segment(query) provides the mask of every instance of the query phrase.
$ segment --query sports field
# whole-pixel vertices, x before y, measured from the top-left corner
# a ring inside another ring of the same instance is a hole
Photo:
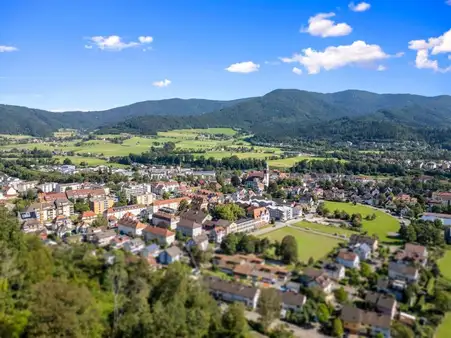
[[[435,338],[449,338],[451,335],[451,312],[446,314],[442,322],[438,328],[435,335]]]
[[[447,250],[443,258],[442,258],[438,261],[438,265],[440,270],[444,277],[448,278],[451,282],[451,250]]]
[[[326,201],[325,206],[330,210],[328,211],[333,212],[337,209],[341,211],[343,210],[349,214],[361,213],[362,217],[362,224],[363,230],[368,231],[369,235],[376,234],[382,242],[394,242],[394,240],[388,237],[388,233],[390,232],[394,233],[398,232],[400,226],[398,220],[392,216],[386,213],[379,210],[374,209],[368,206],[360,205],[354,205],[350,203],[335,202]],[[371,215],[374,213],[377,219],[370,221],[364,219],[367,215]]]
[[[298,256],[300,261],[307,263],[311,256],[315,261],[322,258],[326,255],[341,242],[340,240],[324,236],[308,233],[304,231],[288,227],[287,227],[264,234],[258,237],[264,238],[266,237],[273,241],[281,241],[285,236],[290,235],[294,236],[298,245]]]

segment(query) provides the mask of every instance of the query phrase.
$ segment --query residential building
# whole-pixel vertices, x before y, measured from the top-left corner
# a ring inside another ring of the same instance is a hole
[[[215,243],[220,244],[225,236],[226,236],[226,230],[222,227],[215,227],[214,229],[210,231],[209,235],[210,237],[210,241],[214,242]]]
[[[23,194],[27,192],[28,190],[33,189],[34,189],[39,182],[37,181],[22,181],[17,184],[15,188],[19,194],[20,193]]]
[[[123,186],[121,190],[125,193],[127,200],[129,200],[134,196],[136,197],[140,195],[147,195],[152,193],[152,188],[150,184],[137,184],[139,185],[135,185]],[[144,203],[136,202],[138,203],[136,204],[146,204]]]
[[[391,262],[390,261],[388,269],[389,277],[392,279],[405,281],[409,283],[416,282],[419,278],[419,270],[413,266],[409,266],[401,263]]]
[[[83,223],[84,222],[88,224],[91,224],[97,217],[96,213],[95,213],[92,211],[85,211],[80,215],[80,219]]]
[[[403,250],[398,250],[395,254],[394,259],[399,263],[405,263],[409,264],[414,263],[424,266],[427,264],[428,256],[428,252],[426,247],[421,245],[412,244],[408,242]]]
[[[302,275],[300,277],[300,282],[307,287],[312,288],[318,288],[327,294],[332,292],[333,283],[327,274],[323,271],[318,269],[312,268],[305,268]]]
[[[58,183],[53,182],[49,182],[47,183],[43,183],[36,186],[36,187],[40,192],[47,193],[55,191],[57,186],[58,186]]]
[[[358,255],[356,253],[347,251],[348,250],[343,250],[339,252],[339,253],[336,260],[338,264],[340,264],[348,268],[359,268],[360,266],[360,259]]]
[[[220,278],[211,276],[204,279],[207,286],[211,295],[216,299],[228,302],[239,302],[244,303],[245,306],[252,309],[256,309],[260,293],[260,290],[257,288],[239,283],[232,282],[223,280]]]
[[[182,219],[178,222],[176,230],[179,231],[184,235],[190,237],[196,237],[202,234],[202,225],[199,223],[185,219]]]
[[[102,247],[109,245],[116,236],[116,232],[115,231],[111,229],[112,230],[101,231],[94,234],[93,233],[92,239],[93,243],[94,243],[99,246]]]
[[[153,214],[152,215],[152,224],[156,226],[167,228],[171,230],[175,230],[180,220],[180,217],[174,214],[162,212],[163,211],[159,211]]]
[[[187,211],[183,211],[180,215],[180,220],[184,219],[186,220],[193,221],[202,225],[207,221],[211,220],[211,216],[207,213],[206,213],[201,210],[185,210]]]
[[[147,206],[152,204],[155,199],[155,195],[151,193],[144,193],[146,194],[141,194],[131,195],[136,199],[136,203],[139,204],[145,205]]]
[[[152,186],[152,192],[158,195],[162,195],[165,193],[173,193],[178,191],[179,187],[179,183],[175,181],[171,181],[169,182],[159,182],[153,185]]]
[[[158,212],[157,211],[161,208],[166,207],[178,210],[181,200],[186,200],[189,204],[192,200],[186,197],[180,197],[182,198],[177,198],[165,200],[158,200],[154,201],[151,207],[152,213]]]
[[[114,204],[114,199],[113,199],[109,197],[96,197],[94,198],[90,198],[89,202],[90,208],[93,212],[97,215],[105,213],[108,209],[112,208]]]
[[[374,336],[381,332],[384,338],[391,338],[390,332],[391,320],[390,316],[374,312],[364,311],[355,307],[349,305],[345,305],[342,309],[340,317],[343,323],[343,326],[346,332],[357,335],[361,334],[366,333],[367,329],[371,330],[371,335]]]
[[[248,233],[254,231],[259,226],[261,222],[259,219],[247,218],[243,218],[241,219],[240,219],[235,222],[236,226],[236,230],[233,232],[242,233]]]
[[[301,285],[301,284],[296,282],[290,281],[285,286],[286,291],[297,293],[299,293]]]
[[[37,217],[40,221],[45,221],[54,219],[57,215],[55,205],[54,203],[46,202],[38,202],[30,205],[26,210],[26,212],[35,212]]]
[[[26,233],[40,233],[47,230],[46,229],[45,227],[38,219],[34,218],[31,218],[24,221],[21,226],[21,230]]]
[[[62,183],[58,183],[55,188],[55,191],[58,193],[63,193],[67,191],[65,190],[76,190],[81,189],[81,184],[79,183],[68,183],[64,184]]]
[[[252,206],[247,209],[247,216],[259,221],[263,224],[260,225],[266,224],[270,222],[270,215],[268,210],[266,207],[262,207]]]
[[[145,248],[145,244],[143,240],[139,238],[135,238],[133,239],[132,239],[123,245],[124,250],[133,253],[131,254],[136,254]]]
[[[345,268],[343,265],[335,263],[328,263],[323,266],[323,270],[329,277],[330,278],[334,280],[339,281],[345,277]]]
[[[208,241],[208,237],[206,234],[202,234],[200,235],[195,237],[188,240],[186,244],[186,247],[190,248],[195,247],[202,251],[206,251],[208,248],[209,243]]]
[[[370,259],[372,250],[368,244],[364,243],[362,244],[356,245],[353,249],[353,250],[359,257],[360,261],[364,261],[368,259]]]
[[[306,303],[307,297],[301,294],[294,292],[287,291],[285,292],[278,291],[281,299],[281,310],[284,311],[291,311],[295,312],[301,310],[305,303]]]
[[[451,227],[451,216],[450,214],[432,213],[423,213],[421,219],[425,221],[430,221],[434,222],[436,220],[440,220],[444,226],[449,227]]]
[[[153,226],[148,226],[143,230],[143,234],[145,241],[151,241],[156,240],[160,245],[167,246],[171,245],[175,240],[175,233],[167,229]]]
[[[173,246],[161,252],[158,257],[161,264],[163,264],[167,265],[180,260],[182,256],[182,252],[177,246]]]
[[[92,197],[93,198],[102,198],[106,197],[106,194],[104,189],[80,189],[76,190],[66,190],[66,195],[68,199],[75,201],[79,199],[81,199],[85,200]]]
[[[145,248],[141,250],[140,255],[146,258],[147,258],[150,256],[155,258],[158,257],[161,251],[160,246],[156,244],[152,244],[145,247]]]
[[[432,193],[432,199],[439,202],[444,206],[450,206],[451,204],[451,192],[437,192],[437,191]]]
[[[44,201],[49,202],[53,202],[58,199],[67,199],[67,197],[65,193],[57,193],[52,192],[50,193],[38,193],[38,199],[42,202]]]
[[[120,234],[126,234],[130,236],[141,236],[143,231],[147,226],[147,225],[142,223],[135,217],[131,215],[125,215],[125,216],[121,218],[118,222],[118,230]]]
[[[351,247],[355,247],[357,245],[366,244],[371,248],[372,252],[376,251],[378,248],[378,242],[377,238],[374,238],[369,236],[354,234],[352,235],[351,235],[349,240],[349,244]]]
[[[292,208],[287,206],[267,206],[271,219],[273,219],[281,221],[285,221],[289,220],[293,218],[292,212]]]
[[[73,216],[74,212],[74,204],[67,199],[58,199],[54,201],[55,205],[56,213],[57,216],[60,215],[67,217]]]
[[[107,218],[113,216],[117,218],[118,219],[122,218],[123,216],[127,214],[131,214],[134,216],[138,216],[143,213],[146,209],[145,205],[136,204],[134,205],[129,205],[117,207],[114,207],[107,210],[106,213]]]
[[[8,186],[4,187],[3,187],[1,191],[3,195],[4,199],[14,199],[18,197],[19,195],[17,190],[12,187]]]
[[[390,295],[374,292],[368,292],[365,297],[365,302],[371,307],[378,312],[389,316],[392,320],[396,313],[396,308],[397,302],[395,298]]]

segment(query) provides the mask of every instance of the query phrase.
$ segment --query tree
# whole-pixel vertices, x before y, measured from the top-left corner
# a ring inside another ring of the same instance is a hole
[[[61,281],[48,281],[39,284],[36,286],[30,306],[30,311],[34,314],[30,317],[30,321],[27,330],[27,335],[35,337],[48,337],[52,336],[67,337],[101,337],[103,332],[98,311],[92,296],[87,288],[68,284]]]
[[[83,213],[81,212],[89,211],[90,209],[89,205],[90,204],[79,201],[77,201],[74,205],[74,211],[78,213]]]
[[[335,318],[333,322],[333,336],[339,338],[340,338],[343,336],[344,332],[342,321],[338,318]]]
[[[221,248],[226,254],[231,255],[235,254],[237,252],[237,248],[239,241],[239,240],[236,235],[232,233],[232,234],[227,235],[222,241],[221,244]]]
[[[163,199],[165,200],[170,198],[170,193],[166,191],[164,193],[163,191],[162,198]]]
[[[187,200],[183,199],[182,201],[181,199],[178,210],[180,212],[184,211],[188,209],[189,205]]]
[[[71,160],[72,159],[66,158],[65,158],[63,162],[64,165],[72,165],[73,164]]]
[[[348,299],[348,294],[343,287],[339,287],[341,288],[335,290],[334,292],[335,298],[337,302],[342,303],[346,302]]]
[[[262,290],[259,298],[258,309],[258,313],[261,315],[260,320],[265,332],[267,331],[273,321],[280,316],[281,304],[281,298],[279,293],[276,289],[272,288],[267,288]]]
[[[102,215],[98,215],[96,219],[93,221],[92,226],[95,227],[104,227],[108,226],[108,220],[104,217]]]
[[[269,334],[269,338],[294,338],[293,332],[289,330],[286,325],[280,324],[272,330],[271,331]]]
[[[446,292],[441,290],[437,290],[435,296],[434,304],[435,304],[437,310],[438,310],[444,313],[450,311],[451,309],[451,298],[450,294]]]
[[[221,204],[216,206],[212,213],[214,217],[231,221],[235,221],[240,218],[245,216],[245,211],[239,205],[230,203],[228,204]]]
[[[330,313],[328,308],[326,304],[322,303],[318,306],[317,313],[317,317],[320,323],[324,324],[328,322],[330,315]]]
[[[398,322],[394,322],[391,329],[392,338],[414,338],[415,336],[414,332],[409,327]]]
[[[241,180],[237,175],[233,175],[231,178],[231,184],[235,187],[237,187],[241,185]]]
[[[277,183],[273,181],[271,181],[268,186],[267,188],[267,192],[270,194],[272,194],[276,193],[279,189]]]
[[[295,263],[298,259],[298,251],[297,242],[294,236],[290,235],[286,235],[282,240],[280,247],[280,255],[284,263],[287,264]]]
[[[367,278],[371,275],[372,271],[370,266],[369,264],[365,262],[361,262],[360,267],[360,273],[362,277]]]
[[[246,338],[248,331],[248,324],[244,313],[245,309],[244,305],[241,303],[234,303],[229,305],[227,309],[222,316],[222,323],[223,329],[222,336],[233,338]]]

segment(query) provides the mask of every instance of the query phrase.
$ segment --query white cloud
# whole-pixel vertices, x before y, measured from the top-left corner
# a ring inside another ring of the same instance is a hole
[[[379,45],[371,45],[359,40],[354,42],[350,45],[330,46],[323,51],[317,51],[310,48],[304,49],[301,54],[295,54],[291,57],[280,58],[282,62],[289,63],[297,62],[306,68],[309,74],[318,74],[323,69],[327,71],[349,65],[370,64],[380,60],[386,59],[390,57],[390,55],[386,54]]]
[[[385,71],[387,69],[386,66],[382,65],[380,65],[377,67],[377,71]]]
[[[357,12],[363,12],[369,10],[371,6],[369,3],[363,2],[356,4],[353,2],[351,2],[348,6],[352,11]]]
[[[149,36],[141,36],[137,39],[139,39],[139,42],[144,43],[142,44],[149,43],[153,42],[153,37]]]
[[[160,87],[160,88],[164,87],[168,87],[171,83],[171,81],[167,79],[163,79],[165,80],[153,82],[153,86]]]
[[[442,35],[438,37],[432,37],[427,40],[413,40],[409,42],[409,49],[418,51],[417,52],[415,63],[416,68],[421,69],[431,69],[437,72],[446,72],[451,71],[451,66],[444,68],[440,67],[437,60],[430,60],[429,57],[431,55],[435,55],[445,53],[451,53],[451,29]]]
[[[89,44],[85,45],[85,48],[90,49],[96,47],[102,50],[109,51],[120,51],[124,49],[136,47],[147,44],[151,43],[153,40],[153,38],[149,36],[140,36],[137,41],[124,42],[120,36],[114,35],[109,36],[94,36],[89,38],[90,42]]]
[[[260,67],[260,65],[255,63],[251,61],[245,61],[247,62],[242,62],[233,64],[226,68],[224,69],[230,72],[239,73],[249,73],[258,71]]]
[[[280,65],[280,61],[265,61],[264,63],[267,65],[275,65],[273,66],[277,65]]]
[[[302,69],[295,67],[293,67],[292,72],[298,75],[301,75],[303,71],[302,70]]]
[[[18,51],[18,48],[11,46],[0,45],[0,52],[11,52]]]
[[[350,34],[352,31],[352,27],[345,23],[336,23],[332,20],[328,19],[335,16],[335,13],[330,13],[320,13],[314,16],[309,18],[308,22],[309,24],[307,28],[301,28],[301,32],[306,32],[313,36],[328,37],[344,36]]]

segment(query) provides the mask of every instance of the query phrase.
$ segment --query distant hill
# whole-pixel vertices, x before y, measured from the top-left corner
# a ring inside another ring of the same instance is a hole
[[[294,137],[339,139],[422,138],[426,132],[430,138],[432,128],[451,128],[451,96],[428,97],[406,94],[377,94],[365,91],[353,90],[327,94],[287,89],[278,89],[260,97],[232,101],[188,100],[175,99],[156,101],[147,101],[99,112],[66,112],[57,114],[40,110],[11,106],[0,106],[0,119],[9,122],[0,124],[0,133],[25,133],[35,135],[47,134],[58,128],[83,128],[92,129],[99,128],[102,133],[128,132],[146,134],[155,134],[159,131],[184,128],[231,127],[241,128],[253,133],[260,139],[275,139],[279,140]]]
[[[104,125],[116,123],[133,117],[150,115],[157,116],[175,116],[198,115],[214,111],[245,101],[246,99],[233,100],[229,101],[222,101],[199,99],[175,99],[139,102],[127,106],[119,107],[103,111],[83,112],[79,111],[55,113],[48,111],[18,106],[6,105],[0,105],[0,133],[21,134],[27,134],[35,136],[40,136],[49,135],[54,131],[60,128],[91,129],[99,127]]]

